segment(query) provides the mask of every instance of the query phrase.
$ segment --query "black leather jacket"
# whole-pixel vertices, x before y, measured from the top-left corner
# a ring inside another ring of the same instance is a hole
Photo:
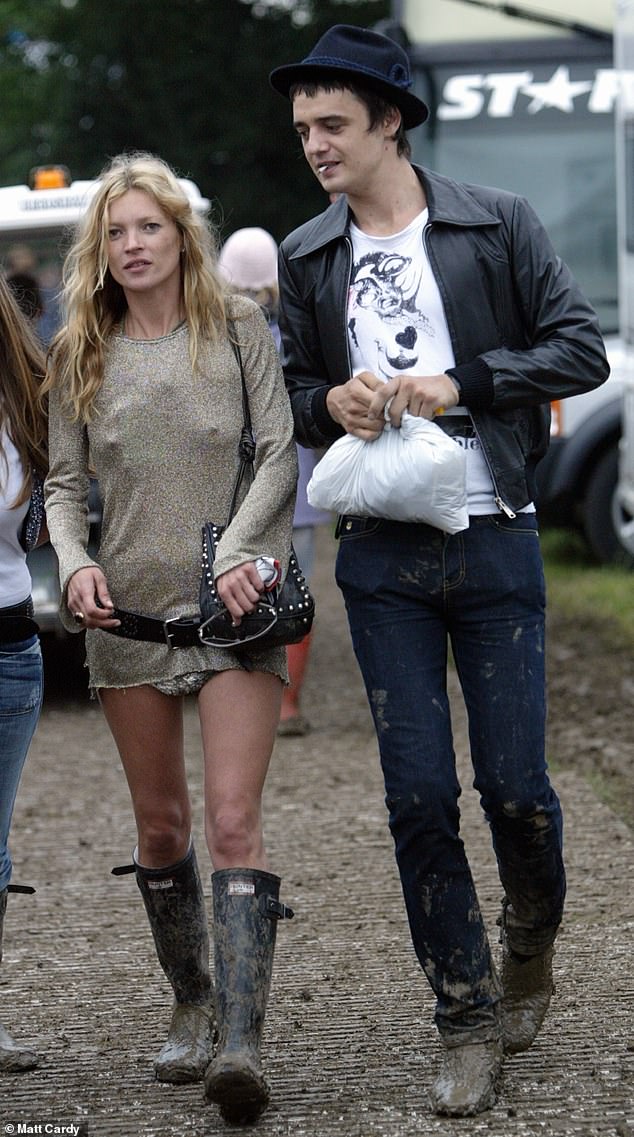
[[[442,298],[456,363],[450,373],[459,381],[461,405],[468,407],[492,476],[499,508],[511,515],[535,498],[534,469],[549,444],[550,402],[600,386],[610,371],[596,316],[567,267],[555,253],[544,228],[526,200],[505,191],[460,183],[414,166],[424,188],[430,215],[423,239]],[[352,260],[347,200],[342,196],[323,213],[292,232],[281,244],[279,261],[280,319],[284,373],[292,404],[298,441],[310,447],[325,447],[344,432],[325,409],[328,387],[346,382],[351,374],[347,330],[347,300]]]

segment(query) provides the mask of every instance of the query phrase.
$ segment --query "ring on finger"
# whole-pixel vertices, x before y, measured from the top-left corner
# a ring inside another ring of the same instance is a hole
[[[73,614],[73,618],[75,622],[79,624],[83,624],[85,617],[82,611],[78,611]]]

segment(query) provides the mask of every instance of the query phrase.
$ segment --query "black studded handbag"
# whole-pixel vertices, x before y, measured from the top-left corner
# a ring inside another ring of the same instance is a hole
[[[238,650],[247,644],[258,641],[256,647],[267,648],[300,642],[310,630],[314,619],[315,605],[314,600],[292,548],[287,574],[282,583],[262,593],[254,611],[243,616],[239,624],[235,627],[215,588],[213,568],[217,544],[235,512],[243,479],[248,476],[252,479],[254,475],[255,444],[241,356],[238,344],[234,344],[242,378],[243,424],[239,446],[240,463],[225,527],[209,521],[202,526],[202,567],[199,600],[202,621],[197,634],[201,642],[211,646]]]

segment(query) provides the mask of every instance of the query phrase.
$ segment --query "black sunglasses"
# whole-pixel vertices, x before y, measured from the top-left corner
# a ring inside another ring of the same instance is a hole
[[[220,648],[238,648],[267,634],[276,624],[278,617],[277,611],[274,605],[260,602],[254,611],[243,616],[238,626],[234,625],[231,616],[226,608],[222,608],[201,624],[197,634],[202,644]]]

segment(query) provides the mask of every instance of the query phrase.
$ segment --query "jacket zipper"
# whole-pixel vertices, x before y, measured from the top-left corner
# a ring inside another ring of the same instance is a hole
[[[494,499],[495,503],[500,511],[504,513],[509,519],[513,519],[516,517],[516,513],[508,506],[498,494]],[[494,488],[497,488],[494,479],[493,480]],[[485,453],[485,461],[488,463]]]
[[[483,444],[481,436],[472,414],[467,409],[477,438],[480,444],[482,454],[485,460],[491,479],[494,490],[494,501],[499,510],[504,513],[507,518],[512,519],[516,518],[516,514],[511,508],[501,497],[494,473],[485,448]]]
[[[494,491],[494,501],[498,509],[509,519],[514,519],[516,514],[501,496],[494,472],[481,436],[472,414],[469,409],[465,408],[468,414],[479,442],[482,454],[488,469]],[[430,264],[443,301],[443,306],[446,312],[446,296],[441,275],[437,268],[437,263],[434,258],[429,247],[427,238],[433,224],[429,221],[423,231],[423,242],[426,254]]]

